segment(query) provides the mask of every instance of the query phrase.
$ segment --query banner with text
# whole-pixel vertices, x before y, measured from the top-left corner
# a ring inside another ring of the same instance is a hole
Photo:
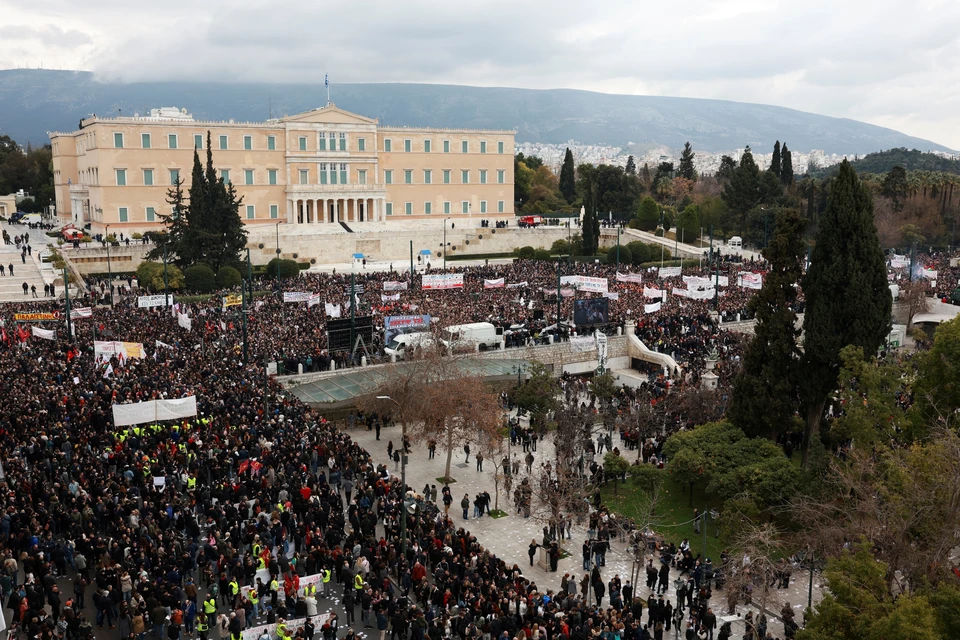
[[[505,285],[505,278],[500,278],[496,279],[484,279],[484,289],[499,288],[503,288]]]
[[[681,267],[663,267],[658,270],[658,274],[660,278],[677,277],[681,275]]]
[[[222,298],[222,307],[224,310],[229,307],[242,305],[242,297],[238,295],[229,295]]]
[[[429,290],[462,289],[464,285],[463,280],[463,274],[426,274],[422,276],[422,289]]]
[[[310,298],[311,294],[310,292],[283,292],[283,303],[295,303],[308,302]]]
[[[173,297],[172,293],[167,295],[158,295],[138,296],[138,307],[141,308],[165,307],[173,304]]]
[[[72,320],[88,318],[92,317],[92,307],[76,307],[71,310],[71,314],[70,316]]]
[[[738,276],[738,286],[743,288],[756,289],[758,290],[762,288],[762,274],[757,273],[741,272]]]
[[[388,344],[397,334],[408,333],[425,332],[429,330],[431,319],[430,315],[406,315],[404,316],[389,316],[384,318],[384,343]]]
[[[650,287],[644,287],[643,293],[644,297],[649,298],[662,298],[662,290],[656,288]]]
[[[112,406],[114,422],[115,426],[126,426],[164,420],[175,420],[183,418],[197,416],[196,396],[189,396],[181,399],[166,399],[127,404],[116,404]]]
[[[142,343],[125,342],[115,341],[94,341],[95,357],[98,361],[104,360],[108,360],[115,355],[122,359],[132,358],[139,359],[143,358],[144,349]]]
[[[631,283],[638,284],[642,283],[642,274],[624,273],[617,272],[616,276],[616,280],[619,282]]]
[[[408,282],[391,281],[383,282],[383,291],[403,291],[408,290]]]

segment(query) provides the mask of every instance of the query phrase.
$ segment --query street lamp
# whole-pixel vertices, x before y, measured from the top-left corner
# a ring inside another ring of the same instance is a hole
[[[110,247],[111,243],[109,239],[109,225],[105,225],[105,238],[107,251],[108,273],[108,279],[110,291],[110,302],[112,308],[114,304],[113,284],[111,263],[110,256]]]
[[[446,274],[446,270],[447,246],[446,237],[446,222],[452,218],[448,217],[443,219],[443,250],[444,270]]]
[[[276,253],[277,263],[275,267],[276,271],[276,280],[279,281],[279,261],[281,252],[279,244],[279,226],[284,221],[279,221],[275,223],[276,235]]]
[[[387,400],[396,405],[399,411],[401,424],[401,501],[401,555],[405,563],[406,560],[406,526],[407,516],[405,470],[406,470],[407,456],[406,428],[402,405],[388,395],[380,395],[375,397],[379,400]],[[400,568],[398,565],[398,576],[400,573]]]

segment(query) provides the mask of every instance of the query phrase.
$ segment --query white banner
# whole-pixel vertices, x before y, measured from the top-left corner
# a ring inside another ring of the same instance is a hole
[[[527,281],[522,281],[524,282],[507,284],[505,288],[516,288],[525,287],[529,286]]]
[[[173,348],[172,345],[167,344],[159,340],[156,340],[155,346],[158,348],[162,348],[160,347],[171,349]]]
[[[582,291],[601,293],[608,291],[608,278],[597,278],[584,276],[580,276],[577,288]]]
[[[381,301],[400,301],[400,293],[389,295],[385,294],[381,294]]]
[[[311,292],[283,292],[283,303],[295,303],[308,302],[311,295]]]
[[[185,314],[177,314],[177,320],[179,326],[185,329],[189,332],[192,328],[192,320]]]
[[[328,317],[337,318],[341,317],[341,307],[339,304],[335,305],[328,302],[329,303],[325,303],[325,312]]]
[[[696,276],[683,276],[682,279],[690,290],[701,288],[712,287],[714,283],[712,278]]]
[[[138,296],[138,308],[148,308],[169,306],[173,304],[173,297],[172,293],[167,295],[160,295]]]
[[[650,313],[654,313],[660,311],[662,306],[662,302],[658,301],[659,302],[644,305],[644,312],[649,314]]]
[[[644,297],[649,298],[662,298],[662,290],[656,288],[648,287],[644,287],[643,293]]]
[[[172,420],[196,416],[197,412],[195,395],[180,399],[150,401],[128,404],[116,404],[112,406],[115,426],[125,426],[163,420]]]
[[[496,279],[484,279],[484,289],[497,288],[501,288],[505,286],[505,278],[500,278]]]
[[[892,268],[905,268],[909,266],[909,258],[906,256],[899,256],[895,255],[890,262]]]
[[[319,304],[321,300],[321,293],[314,293],[309,296],[307,303],[308,309]]]
[[[130,358],[141,359],[144,355],[144,349],[142,343],[138,343],[114,341],[94,341],[95,356],[98,361],[103,360],[108,360],[115,355],[123,359]]]
[[[56,340],[56,334],[55,330],[47,330],[32,326],[31,329],[32,335],[36,337],[48,340]]]
[[[681,267],[663,267],[658,270],[658,274],[660,278],[677,277],[681,275]]]
[[[92,317],[92,307],[76,307],[71,309],[71,313],[70,316],[72,320],[88,318]]]
[[[629,273],[623,274],[617,271],[616,278],[617,282],[622,282],[640,284],[642,281],[642,274],[637,274]]]
[[[603,296],[611,300],[619,300],[619,293],[617,292],[604,292]]]
[[[938,271],[933,269],[925,268],[923,270],[923,276],[928,279],[936,280],[938,276]]]
[[[408,282],[388,281],[383,283],[383,291],[404,291],[408,289]]]
[[[576,285],[579,281],[579,276],[572,275],[574,276],[561,276],[560,281],[560,285],[570,284],[574,284]]]
[[[574,352],[588,352],[593,350],[595,346],[595,339],[591,336],[579,336],[575,337],[570,337],[570,344]]]
[[[560,295],[563,297],[572,297],[575,295],[575,291],[572,289],[565,288],[560,290]]]
[[[276,623],[252,627],[241,631],[241,640],[256,640],[266,633],[272,638],[277,637],[276,631],[277,627]],[[285,626],[290,637],[294,636],[298,630],[304,626],[307,618],[300,618],[285,621]],[[311,617],[317,634],[320,635],[320,630],[327,621],[331,618],[331,614],[324,614]]]
[[[675,296],[687,298],[690,292],[688,290],[675,287],[672,292]]]
[[[441,274],[423,275],[421,289],[426,290],[462,289],[464,285],[463,280],[463,274],[459,273],[457,274]]]
[[[756,289],[758,290],[762,288],[762,274],[746,272],[742,272],[738,274],[738,286],[743,288]]]

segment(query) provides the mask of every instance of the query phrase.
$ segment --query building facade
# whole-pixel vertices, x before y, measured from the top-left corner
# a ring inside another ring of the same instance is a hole
[[[154,109],[146,116],[83,119],[75,132],[51,132],[57,211],[63,221],[87,226],[96,235],[109,226],[113,232],[129,234],[162,228],[162,217],[171,214],[166,192],[180,179],[189,190],[194,149],[199,149],[203,163],[208,145],[212,146],[213,163],[222,179],[231,182],[243,199],[239,216],[249,224],[337,225],[341,223],[387,223],[391,220],[448,217],[466,221],[513,218],[513,177],[514,131],[498,131],[381,127],[376,120],[343,111],[332,104],[305,113],[259,123],[195,121],[187,112],[172,108]]]

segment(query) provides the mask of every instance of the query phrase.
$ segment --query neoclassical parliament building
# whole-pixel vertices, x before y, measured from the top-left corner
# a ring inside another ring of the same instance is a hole
[[[513,179],[514,131],[380,127],[377,121],[329,105],[304,113],[257,123],[196,120],[184,110],[173,108],[152,109],[149,114],[129,117],[92,116],[81,121],[78,131],[51,132],[57,212],[62,221],[89,226],[94,235],[110,226],[111,232],[131,234],[161,228],[161,215],[168,215],[167,192],[179,177],[189,189],[194,149],[199,149],[204,163],[209,134],[214,166],[225,181],[231,182],[243,199],[239,215],[249,224],[325,225],[383,223],[401,219],[499,220],[513,218]]]

